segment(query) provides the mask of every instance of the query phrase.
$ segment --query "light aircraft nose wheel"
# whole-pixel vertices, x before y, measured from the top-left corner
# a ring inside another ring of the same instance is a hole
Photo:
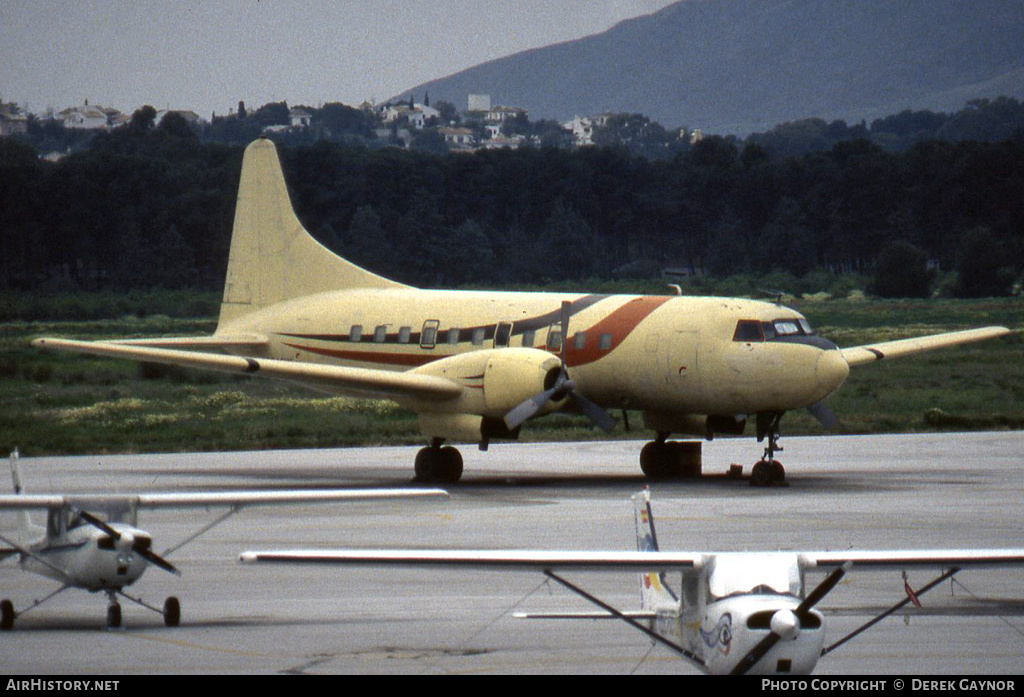
[[[178,599],[173,596],[169,596],[165,601],[163,611],[164,622],[167,627],[177,627],[180,623],[180,604]]]
[[[8,599],[3,599],[0,603],[0,630],[9,630],[13,628],[15,613],[12,602]]]
[[[785,471],[781,463],[776,460],[761,460],[754,464],[750,477],[750,486],[768,486],[774,483],[782,483],[785,479]]]
[[[441,447],[439,441],[435,441],[432,445],[421,449],[417,454],[415,460],[415,481],[419,482],[444,483],[452,483],[460,480],[463,470],[463,461],[460,453],[456,448],[449,446]]]
[[[107,626],[110,628],[117,628],[121,626],[122,618],[121,607],[117,602],[113,602],[108,606],[107,613]]]

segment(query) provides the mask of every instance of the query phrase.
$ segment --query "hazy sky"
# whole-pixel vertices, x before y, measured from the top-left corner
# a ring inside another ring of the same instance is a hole
[[[314,106],[335,100],[354,106],[367,99],[385,100],[412,86],[515,52],[598,33],[625,19],[657,11],[673,0],[339,0],[324,2],[303,0],[0,0],[0,100],[17,102],[35,113],[89,102],[130,113],[146,103],[158,108],[191,109],[208,120],[213,112],[224,114],[243,100],[250,109],[275,100]]]

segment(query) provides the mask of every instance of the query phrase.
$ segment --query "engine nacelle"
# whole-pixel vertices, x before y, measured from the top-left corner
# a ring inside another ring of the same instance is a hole
[[[463,386],[463,392],[457,399],[431,403],[424,400],[399,400],[402,404],[420,413],[449,414],[453,413],[475,415],[492,419],[500,419],[521,403],[553,386],[561,368],[559,358],[545,351],[527,348],[501,348],[468,352],[435,361],[415,369],[415,373],[445,377]],[[564,398],[550,401],[538,412],[543,414],[559,408],[564,404]]]

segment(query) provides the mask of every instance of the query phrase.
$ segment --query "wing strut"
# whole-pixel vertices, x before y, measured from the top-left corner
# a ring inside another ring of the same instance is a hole
[[[226,512],[203,527],[193,534],[177,544],[169,548],[163,552],[163,556],[168,556],[210,530],[241,510],[242,505],[234,505]]]
[[[821,655],[824,656],[871,627],[883,619],[891,615],[908,603],[912,602],[912,598],[908,596],[887,610],[831,645],[821,651]],[[960,567],[953,567],[916,592],[915,595],[919,597],[959,571]]]
[[[556,574],[549,569],[545,569],[543,573],[571,591],[589,601],[647,635],[654,641],[663,645],[694,663],[703,670],[705,669],[704,661],[697,655],[631,618],[615,608]]]

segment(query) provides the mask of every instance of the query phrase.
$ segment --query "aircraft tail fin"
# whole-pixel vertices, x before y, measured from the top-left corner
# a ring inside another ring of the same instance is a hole
[[[352,288],[400,288],[405,286],[367,271],[338,256],[317,242],[304,228],[296,216],[288,193],[276,147],[273,142],[261,138],[250,144],[244,154],[229,255],[228,267],[217,333],[229,329],[233,320],[275,303],[315,293]]]
[[[659,550],[651,504],[649,489],[645,486],[643,490],[633,495],[637,543],[637,550],[643,552],[655,552]],[[640,587],[642,607],[645,611],[668,604],[673,604],[677,602],[664,580],[664,572],[654,571],[640,573]]]

